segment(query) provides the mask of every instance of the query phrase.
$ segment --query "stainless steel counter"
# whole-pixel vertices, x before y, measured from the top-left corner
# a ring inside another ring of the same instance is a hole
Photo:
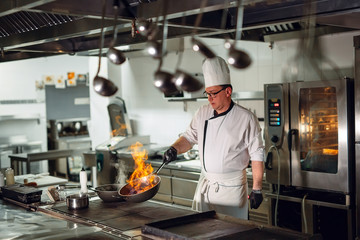
[[[201,173],[201,164],[199,159],[195,159],[197,160],[177,160],[168,164],[164,166],[164,169],[180,170],[185,171],[189,171]],[[162,164],[162,160],[152,160],[150,159],[146,161],[150,163],[154,168],[158,167]]]
[[[149,201],[141,203],[129,203],[125,202],[105,203],[95,197],[90,201],[89,208],[78,210],[68,210],[64,203],[39,207],[37,212],[27,211],[24,209],[4,201],[0,200],[0,230],[2,239],[94,239],[166,239],[156,234],[158,231],[169,234],[173,231],[184,239],[192,239],[191,234],[197,233],[193,236],[211,236],[217,239],[224,237],[230,239],[255,239],[265,239],[266,236],[272,239],[320,239],[315,236],[312,236],[269,226],[259,225],[253,222],[239,219],[219,214],[206,217],[207,222],[211,225],[204,225],[202,219],[197,219],[198,213],[196,212],[172,206]],[[145,226],[151,226],[155,227],[155,232],[143,232]],[[228,228],[219,228],[219,226],[227,226]],[[205,237],[201,239],[214,239]],[[185,222],[181,219],[188,219]],[[170,226],[166,227],[163,223]]]
[[[0,199],[0,225],[1,239],[39,239],[37,240],[53,239],[118,239],[102,231],[102,229],[94,226],[89,226],[71,221],[69,221],[51,216],[40,211],[33,212]]]

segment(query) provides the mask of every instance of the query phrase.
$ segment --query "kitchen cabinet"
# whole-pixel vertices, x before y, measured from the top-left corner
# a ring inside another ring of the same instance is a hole
[[[161,182],[159,190],[157,194],[152,198],[155,200],[161,201],[183,206],[190,207],[192,206],[192,202],[200,174],[200,169],[188,167],[184,168],[180,168],[176,165],[171,163],[163,168],[158,174],[161,178]],[[151,162],[152,166],[154,167],[154,171],[157,170],[161,163],[157,162]]]
[[[171,170],[172,174],[172,199],[175,204],[177,204],[187,206],[192,206],[193,199],[197,184],[199,179],[200,173],[196,172],[191,172],[176,170]]]

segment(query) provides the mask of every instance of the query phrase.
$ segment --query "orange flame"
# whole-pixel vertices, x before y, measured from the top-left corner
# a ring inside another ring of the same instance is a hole
[[[121,135],[119,136],[124,136],[126,135],[127,125],[122,123],[121,122],[121,116],[116,116],[115,119],[116,122],[119,126],[119,128],[112,130],[111,134],[112,134],[113,138],[115,136]]]
[[[147,177],[145,176],[151,175],[153,171],[153,167],[149,164],[144,162],[148,159],[148,154],[146,150],[142,148],[143,146],[140,142],[136,142],[136,143],[130,146],[131,153],[135,163],[134,171],[130,177],[127,181],[132,188],[132,190],[131,194],[137,194],[145,191],[151,188],[157,184],[154,181],[155,176],[151,176]]]

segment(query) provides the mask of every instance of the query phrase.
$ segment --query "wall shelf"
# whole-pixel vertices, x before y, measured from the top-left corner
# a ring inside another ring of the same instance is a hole
[[[232,94],[232,98],[235,100],[263,100],[264,98],[264,92],[262,91],[244,91],[242,92],[235,92]]]
[[[263,100],[264,98],[264,92],[262,91],[243,91],[241,92],[233,92],[232,95],[232,99],[235,100]],[[208,98],[204,97],[192,98],[187,98],[179,97],[178,99],[174,98],[168,99],[169,102],[181,102],[200,101],[207,101]]]
[[[38,124],[40,124],[40,120],[41,118],[40,114],[18,114],[14,115],[8,115],[0,116],[0,122],[2,121],[19,120],[37,120]]]
[[[264,98],[264,92],[262,91],[243,91],[241,92],[233,92],[232,95],[232,99],[235,100],[263,100]],[[207,101],[207,98],[205,97],[201,98],[197,98],[197,101]]]

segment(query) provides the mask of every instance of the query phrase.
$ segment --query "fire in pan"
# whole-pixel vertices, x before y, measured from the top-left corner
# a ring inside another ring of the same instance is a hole
[[[146,164],[145,162],[147,159],[147,154],[146,150],[139,151],[140,148],[141,150],[142,144],[138,142],[131,146],[132,154],[133,158],[135,162],[135,169],[128,181],[128,183],[119,190],[119,195],[125,200],[129,202],[142,202],[150,199],[156,195],[160,187],[161,179],[157,174],[162,168],[165,164],[164,162],[154,173],[151,164]]]

